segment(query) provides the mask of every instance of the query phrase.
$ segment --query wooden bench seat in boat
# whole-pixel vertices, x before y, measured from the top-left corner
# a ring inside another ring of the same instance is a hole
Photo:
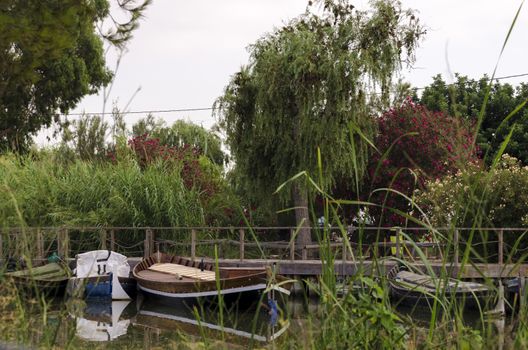
[[[193,279],[205,281],[216,281],[216,275],[214,271],[202,270],[198,268],[171,263],[156,263],[149,267],[148,266],[148,270],[164,273],[176,276],[181,276]]]

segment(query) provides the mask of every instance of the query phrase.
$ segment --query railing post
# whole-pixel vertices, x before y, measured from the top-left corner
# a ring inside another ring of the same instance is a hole
[[[295,259],[295,242],[294,235],[295,231],[292,229],[290,229],[290,260],[294,261]]]
[[[501,276],[502,274],[503,256],[503,247],[504,243],[503,238],[503,229],[500,229],[498,233],[498,261],[501,268]]]
[[[396,256],[398,259],[401,258],[400,243],[400,239],[401,229],[398,229],[396,232]]]
[[[144,258],[146,258],[150,257],[153,253],[154,240],[154,236],[153,231],[149,228],[148,227],[145,231],[144,251]]]
[[[306,246],[307,245],[303,246],[302,251],[302,260],[307,260],[308,258],[308,251]]]
[[[239,248],[240,261],[244,261],[245,245],[244,247],[245,241],[245,233],[244,229],[240,229],[239,232],[239,239],[240,243]]]
[[[111,251],[115,251],[115,232],[113,228],[111,231],[110,229],[110,249]]]
[[[69,258],[69,231],[63,228],[59,230],[58,235],[58,255],[61,257],[65,260]]]
[[[191,231],[191,260],[194,261],[196,256],[196,231],[197,230],[193,229]]]
[[[37,244],[37,259],[40,261],[44,260],[44,247],[42,233],[40,229],[41,228],[37,228],[36,236]]]
[[[100,245],[102,250],[107,250],[107,231],[103,229],[103,230],[100,231]]]
[[[342,256],[343,264],[345,264],[347,260],[347,252],[346,241],[347,240],[343,239],[342,246]]]
[[[454,240],[453,245],[454,243],[454,262],[457,266],[459,263],[459,233],[458,229],[455,229],[454,234]]]

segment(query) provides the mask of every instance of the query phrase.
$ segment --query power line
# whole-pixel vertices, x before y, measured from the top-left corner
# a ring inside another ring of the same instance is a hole
[[[122,112],[122,114],[139,114],[160,113],[181,112],[185,112],[204,111],[211,110],[214,108],[210,107],[205,107],[201,108],[191,108],[173,109],[153,110],[131,111],[126,112]],[[114,113],[112,112],[98,112],[92,113],[84,112],[82,113],[69,113],[64,115],[67,116],[75,116],[86,115],[110,115]]]
[[[518,74],[505,76],[499,77],[494,77],[493,80],[501,80],[515,78],[519,77],[528,76],[528,73],[521,73],[523,74]],[[410,89],[421,90],[426,88],[428,87],[420,87],[416,88],[412,88]],[[490,80],[490,78],[484,78],[485,81]],[[450,83],[452,84],[446,84],[448,85],[452,85],[455,83]]]
[[[521,73],[523,74],[518,74],[506,76],[498,77],[494,78],[494,80],[498,80],[514,78],[526,76],[528,76],[528,73]]]
[[[172,109],[150,110],[131,111],[125,112],[121,112],[119,113],[125,115],[132,114],[152,114],[186,112],[208,111],[213,110],[213,107],[200,107],[198,108],[186,108]],[[97,112],[93,113],[83,112],[63,114],[61,115],[65,116],[71,116],[94,115],[112,115],[114,112]],[[520,73],[522,74],[507,75],[509,76],[494,77],[493,80],[501,80],[521,77],[528,76],[528,73]],[[418,87],[416,88],[410,88],[416,90],[422,90],[428,87]],[[486,78],[485,80],[490,80],[490,78]],[[452,85],[451,83],[446,85]]]

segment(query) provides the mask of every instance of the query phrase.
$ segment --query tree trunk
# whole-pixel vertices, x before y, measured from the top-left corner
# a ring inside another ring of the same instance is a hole
[[[298,184],[295,184],[293,190],[293,197],[295,209],[295,214],[297,226],[300,225],[300,229],[297,235],[296,242],[297,247],[302,250],[304,246],[312,243],[311,235],[310,222],[308,207],[308,203],[306,190],[301,190]],[[308,251],[308,256],[311,256],[310,251]]]

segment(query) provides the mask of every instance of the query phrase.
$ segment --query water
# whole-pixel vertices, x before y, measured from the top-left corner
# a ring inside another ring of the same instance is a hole
[[[111,348],[149,349],[154,348],[167,349],[190,343],[205,342],[210,345],[216,343],[223,347],[260,347],[274,342],[288,332],[290,326],[288,306],[296,303],[269,303],[261,304],[257,302],[242,306],[237,303],[227,306],[221,313],[216,305],[195,303],[166,303],[140,296],[134,301],[80,300],[58,301],[52,303],[45,317],[42,313],[33,313],[32,318],[31,333],[28,345],[54,345],[60,347],[92,349],[94,345]]]
[[[291,298],[286,302],[277,302],[276,307],[272,304],[260,304],[256,302],[249,305],[233,304],[220,311],[217,306],[207,304],[174,302],[166,303],[156,299],[145,298],[140,294],[136,300],[131,301],[79,300],[57,301],[51,303],[47,313],[32,312],[28,337],[21,341],[27,345],[47,348],[52,347],[80,349],[106,348],[113,349],[161,349],[178,348],[197,343],[204,343],[212,348],[225,348],[270,347],[292,336],[299,336],[304,330],[318,322],[320,304],[315,299]],[[427,329],[431,315],[427,309],[402,307],[394,309],[406,323],[413,324]],[[476,311],[469,311],[464,314],[464,322],[476,329],[486,326]],[[502,324],[495,321],[492,325],[497,331],[498,341],[505,342],[509,335],[508,322]]]

